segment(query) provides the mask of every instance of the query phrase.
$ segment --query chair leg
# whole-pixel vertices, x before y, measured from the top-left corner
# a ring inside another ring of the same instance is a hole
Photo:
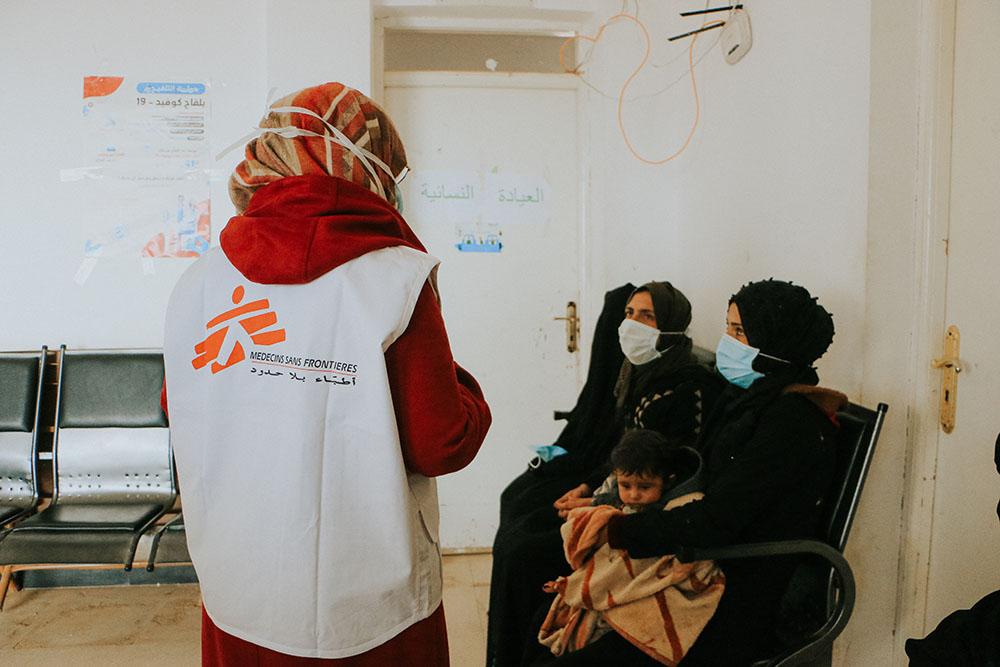
[[[0,572],[0,611],[2,611],[5,598],[12,579],[13,569],[13,565],[5,565]]]

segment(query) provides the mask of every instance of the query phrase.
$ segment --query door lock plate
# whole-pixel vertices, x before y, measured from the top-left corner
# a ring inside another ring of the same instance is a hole
[[[932,360],[932,367],[942,369],[940,396],[940,423],[942,430],[946,433],[951,433],[956,425],[957,393],[958,377],[962,370],[961,361],[959,357],[960,349],[960,332],[956,325],[950,325],[946,331],[943,357]]]
[[[579,324],[579,320],[577,316],[577,307],[574,301],[567,302],[565,317],[555,317],[554,320],[562,320],[566,322],[566,344],[568,352],[573,353],[579,350],[578,342]]]

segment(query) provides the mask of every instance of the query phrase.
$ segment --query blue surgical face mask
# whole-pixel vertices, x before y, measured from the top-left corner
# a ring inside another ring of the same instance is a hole
[[[746,345],[727,334],[723,334],[718,344],[716,352],[716,367],[722,376],[731,383],[744,389],[748,388],[758,379],[765,375],[753,369],[753,362],[759,355],[784,363],[788,363],[787,361],[761,353],[759,349]]]
[[[541,445],[529,447],[536,452],[536,456],[529,462],[529,467],[534,468],[539,467],[542,463],[546,463],[552,460],[568,453],[565,449],[557,445]]]

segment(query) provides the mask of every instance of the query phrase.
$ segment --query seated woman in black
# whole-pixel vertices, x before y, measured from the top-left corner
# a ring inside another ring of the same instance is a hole
[[[818,379],[812,365],[829,347],[834,333],[832,318],[804,288],[780,281],[770,280],[747,284],[730,300],[725,332],[717,351],[717,369],[730,383],[706,424],[699,447],[707,464],[705,498],[667,512],[649,512],[619,517],[608,525],[608,543],[638,558],[670,554],[682,546],[703,547],[813,537],[818,527],[821,500],[830,484],[835,465],[833,414],[847,402],[844,394],[817,387]],[[680,666],[707,665],[746,665],[770,647],[778,606],[796,561],[775,558],[725,562],[726,588],[717,611]],[[550,662],[559,665],[613,664],[618,665],[658,664],[618,635],[611,632],[584,649]]]
[[[626,428],[647,428],[661,433],[674,445],[691,445],[696,441],[704,416],[721,390],[721,381],[692,357],[692,341],[684,334],[691,321],[691,305],[685,296],[668,282],[650,282],[635,290],[627,302],[624,319],[619,326],[619,341],[625,356],[614,392],[615,406],[612,428],[593,434],[608,443],[599,443],[604,453],[602,460],[567,484],[580,484],[563,495],[554,509],[550,501],[518,517],[508,510],[494,541],[488,631],[487,666],[502,667],[520,664],[533,613],[548,597],[541,589],[544,583],[571,571],[563,555],[559,512],[565,513],[570,507],[591,504],[592,489],[598,488],[610,471],[606,455]]]

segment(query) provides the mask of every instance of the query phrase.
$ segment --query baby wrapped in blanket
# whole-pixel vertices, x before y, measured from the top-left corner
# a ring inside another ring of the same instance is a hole
[[[623,550],[609,548],[605,529],[611,516],[636,511],[667,511],[700,498],[700,458],[694,449],[671,447],[661,435],[653,431],[635,430],[627,432],[611,454],[613,473],[595,495],[594,506],[572,510],[561,529],[565,556],[575,572],[546,585],[546,591],[558,593],[539,631],[539,641],[557,655],[580,649],[612,630],[664,665],[676,665],[686,654],[715,611],[724,589],[725,576],[712,561],[681,563],[672,555],[655,558],[633,559]]]

